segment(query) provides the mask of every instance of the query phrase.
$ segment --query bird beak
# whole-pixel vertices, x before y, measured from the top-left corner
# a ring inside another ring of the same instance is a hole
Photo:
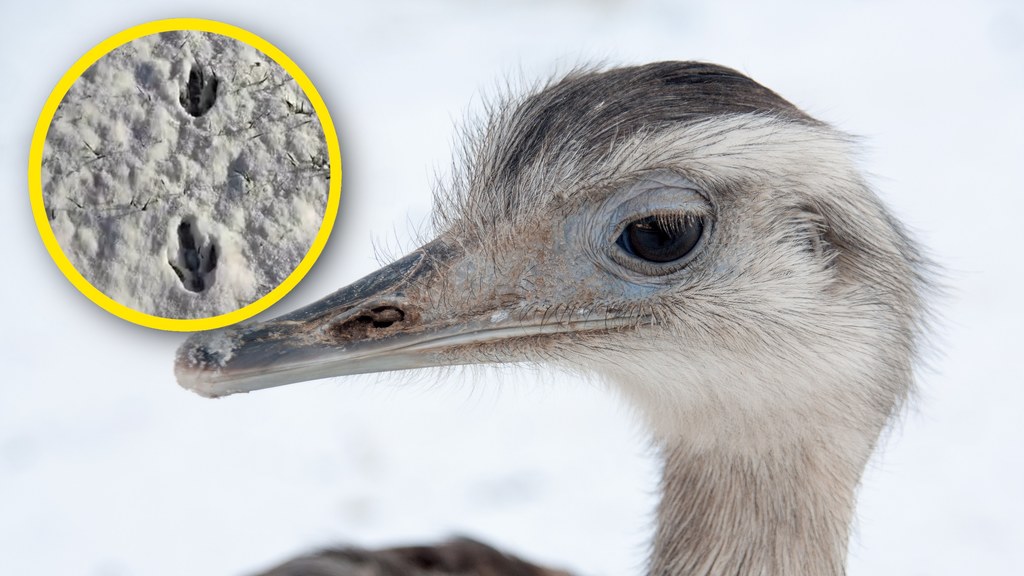
[[[466,265],[463,252],[436,240],[405,257],[308,306],[270,321],[242,324],[215,331],[194,334],[178,349],[175,371],[179,384],[201,395],[215,397],[327,377],[460,364],[516,361],[509,345],[483,359],[479,353],[482,345],[523,337],[609,327],[609,320],[589,318],[585,313],[561,316],[557,321],[511,312],[518,301],[505,290],[473,299],[468,294],[480,292],[461,286],[475,267]]]

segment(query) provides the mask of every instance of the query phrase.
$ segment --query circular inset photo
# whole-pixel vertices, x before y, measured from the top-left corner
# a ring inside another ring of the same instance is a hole
[[[90,298],[113,313],[137,323],[162,329],[197,330],[229,325],[267,308],[298,282],[319,254],[334,222],[341,186],[340,154],[336,135],[322,100],[301,70],[275,47],[246,31],[216,22],[188,19],[159,21],[128,30],[96,47],[72,68],[51,95],[37,128],[30,161],[30,185],[37,224],[51,254],[71,281]]]

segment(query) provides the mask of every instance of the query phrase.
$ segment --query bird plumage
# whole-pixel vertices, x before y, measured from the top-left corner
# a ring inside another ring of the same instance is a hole
[[[648,425],[664,461],[663,492],[649,574],[842,574],[857,482],[880,434],[913,388],[914,365],[927,317],[928,262],[872,191],[856,166],[854,141],[736,71],[704,63],[664,62],[645,66],[576,72],[529,95],[500,103],[467,145],[455,177],[437,193],[434,240],[400,261],[304,309],[269,322],[194,337],[179,350],[177,370],[181,383],[206,395],[220,395],[326,376],[442,365],[531,361],[600,377],[632,404]],[[647,257],[623,237],[663,250],[683,246],[672,258]]]

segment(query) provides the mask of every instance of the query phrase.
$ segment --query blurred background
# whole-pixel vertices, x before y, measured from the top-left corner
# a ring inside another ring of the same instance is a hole
[[[345,543],[373,546],[428,541],[463,533],[544,563],[591,575],[640,574],[651,529],[658,469],[643,431],[616,401],[585,381],[515,369],[467,371],[444,378],[393,376],[325,380],[212,402],[179,389],[170,370],[181,336],[137,327],[105,313],[77,292],[53,264],[37,235],[28,202],[26,164],[31,136],[44,100],[68,67],[91,47],[120,30],[153,19],[188,16],[216,19],[248,29],[279,47],[302,67],[325,99],[340,135],[344,172],[340,217],[326,251],[302,284],[265,315],[272,316],[316,299],[378,267],[374,250],[396,255],[415,246],[414,233],[429,221],[431,181],[447,171],[457,123],[511,80],[545,78],[581,63],[632,64],[669,59],[705,59],[737,68],[809,112],[863,139],[862,163],[884,198],[944,267],[949,294],[939,304],[942,322],[917,398],[868,469],[861,491],[849,564],[850,575],[1021,574],[1024,506],[1024,370],[1020,361],[1024,169],[1024,5],[1014,0],[775,2],[604,1],[320,3],[178,1],[151,5],[98,0],[86,3],[24,2],[5,5],[0,23],[4,85],[0,92],[0,229],[3,252],[0,393],[0,574],[177,575],[241,575],[318,546]]]

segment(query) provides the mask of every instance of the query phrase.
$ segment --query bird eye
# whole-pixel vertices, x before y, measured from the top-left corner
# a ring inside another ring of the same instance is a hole
[[[646,217],[632,222],[627,225],[616,242],[622,249],[631,255],[643,260],[655,263],[668,263],[681,259],[692,251],[700,241],[704,228],[702,218],[691,215],[659,215]]]

